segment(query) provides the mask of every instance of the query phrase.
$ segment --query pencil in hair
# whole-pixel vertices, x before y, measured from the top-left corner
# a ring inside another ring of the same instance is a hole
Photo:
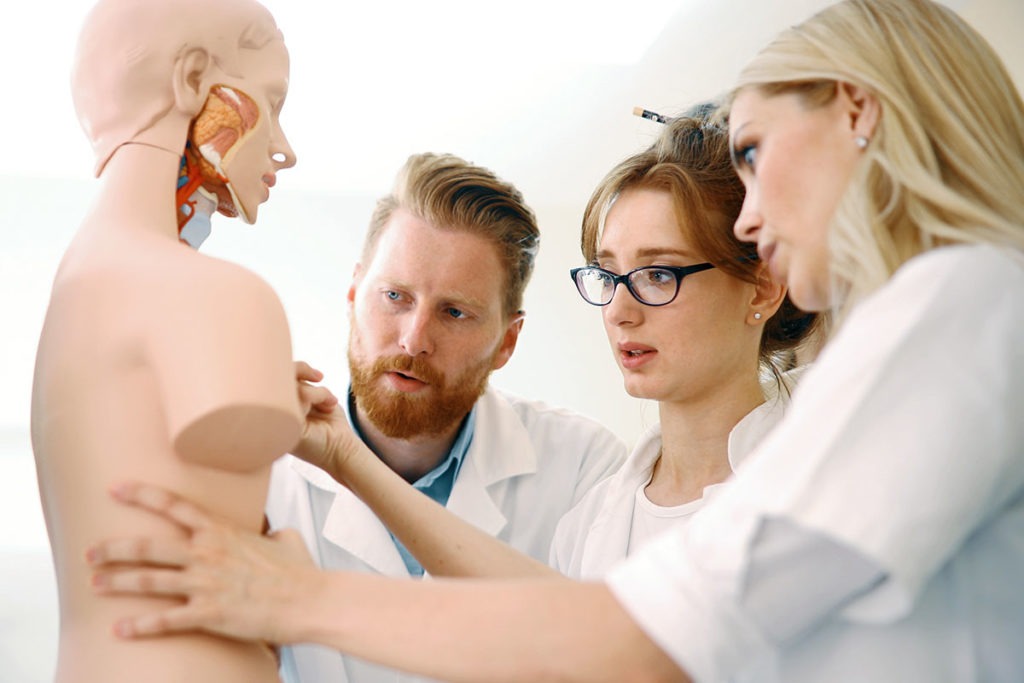
[[[633,114],[652,121],[664,124],[669,122],[669,118],[641,107],[634,107]]]

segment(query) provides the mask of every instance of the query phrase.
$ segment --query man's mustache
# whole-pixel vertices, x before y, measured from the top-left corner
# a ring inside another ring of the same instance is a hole
[[[398,372],[410,375],[432,386],[444,386],[446,378],[445,373],[432,367],[426,360],[416,357],[401,354],[392,356],[381,357],[375,360],[369,369],[372,378],[377,378],[388,372]]]

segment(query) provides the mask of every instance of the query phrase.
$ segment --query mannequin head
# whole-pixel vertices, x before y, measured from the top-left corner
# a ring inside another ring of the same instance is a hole
[[[122,144],[138,143],[164,149],[179,156],[185,152],[187,138],[197,133],[205,136],[192,144],[204,188],[216,195],[220,212],[253,222],[258,204],[265,200],[277,170],[294,164],[294,156],[277,121],[288,87],[288,55],[280,32],[268,10],[253,0],[182,0],[173,4],[143,0],[100,0],[86,19],[79,39],[72,74],[72,93],[77,115],[95,151],[97,177]],[[206,126],[192,126],[202,112]]]

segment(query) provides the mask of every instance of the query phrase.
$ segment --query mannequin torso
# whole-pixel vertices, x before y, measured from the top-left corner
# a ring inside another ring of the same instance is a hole
[[[239,266],[201,255],[178,241],[171,188],[176,166],[174,155],[143,145],[126,145],[110,160],[99,199],[69,247],[57,273],[38,351],[32,409],[33,440],[41,495],[51,541],[60,596],[61,627],[57,681],[277,682],[276,663],[267,648],[204,635],[142,641],[119,640],[112,632],[118,614],[153,612],[163,601],[93,595],[84,550],[98,539],[139,535],[172,536],[181,532],[167,523],[118,507],[107,492],[112,485],[125,480],[154,481],[200,500],[221,515],[256,531],[261,527],[271,463],[298,439],[300,424],[287,322],[278,298],[264,281]]]

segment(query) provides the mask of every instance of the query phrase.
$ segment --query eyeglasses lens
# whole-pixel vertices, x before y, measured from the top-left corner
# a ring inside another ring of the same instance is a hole
[[[632,290],[642,302],[654,305],[659,305],[667,303],[675,296],[677,289],[677,276],[671,271],[653,267],[639,269],[631,273],[629,280]]]
[[[583,269],[577,275],[577,282],[579,291],[588,302],[600,305],[608,303],[611,299],[614,288],[614,283],[610,275],[597,269]]]

